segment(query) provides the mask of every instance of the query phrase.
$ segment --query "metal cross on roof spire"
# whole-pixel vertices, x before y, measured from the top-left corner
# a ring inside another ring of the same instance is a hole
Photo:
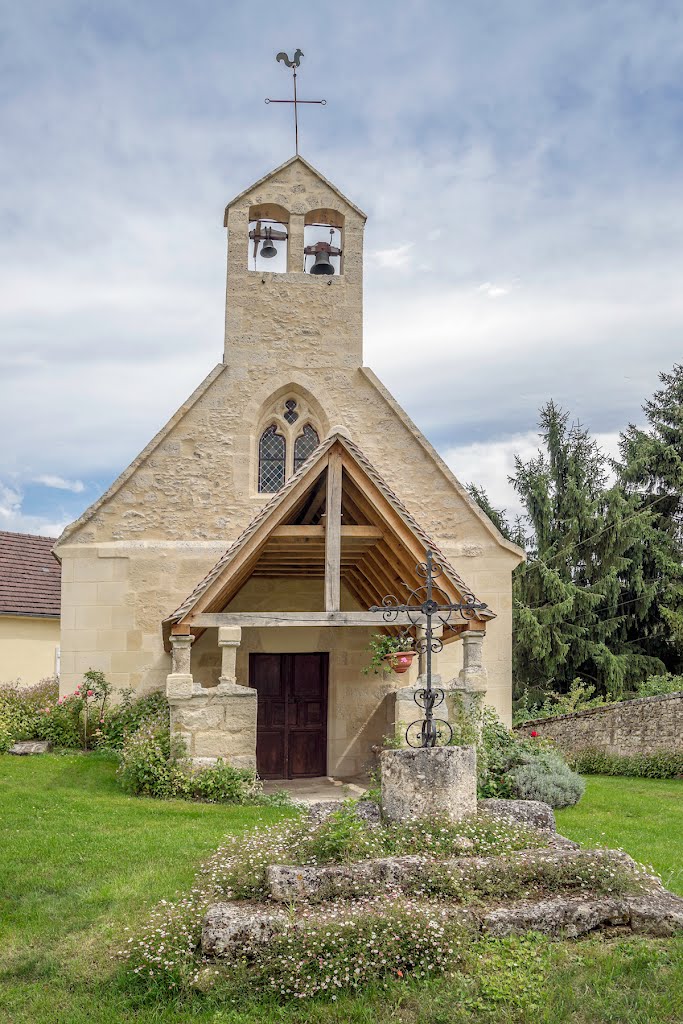
[[[281,61],[288,67],[292,68],[293,78],[293,99],[276,99],[266,98],[264,103],[292,103],[294,107],[295,141],[295,151],[298,156],[299,151],[298,146],[298,104],[305,104],[326,105],[326,100],[302,100],[297,98],[297,75],[296,70],[300,64],[300,60],[304,55],[300,49],[296,49],[293,59],[290,60],[287,54],[283,51],[277,54],[276,61]]]

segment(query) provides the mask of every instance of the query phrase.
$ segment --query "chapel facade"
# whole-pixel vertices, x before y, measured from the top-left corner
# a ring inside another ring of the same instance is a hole
[[[449,695],[480,693],[508,724],[511,716],[511,573],[524,554],[501,536],[363,360],[363,212],[298,155],[238,195],[227,205],[228,267],[224,358],[102,497],[62,534],[54,549],[62,564],[61,633],[61,690],[70,693],[87,669],[100,669],[117,688],[166,689],[174,727],[194,759],[221,757],[272,778],[359,775],[370,760],[372,747],[420,715],[413,698],[423,664],[417,658],[408,675],[364,674],[371,634],[394,628],[368,610],[390,593],[401,599],[424,582],[415,568],[431,548],[442,568],[439,585],[448,601],[476,600],[488,606],[467,620],[456,616],[444,631],[435,669]]]

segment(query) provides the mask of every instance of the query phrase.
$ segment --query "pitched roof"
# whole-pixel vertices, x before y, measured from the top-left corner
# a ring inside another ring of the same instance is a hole
[[[332,190],[341,200],[361,216],[363,220],[367,220],[367,215],[332,183],[326,178],[311,164],[299,155],[295,155],[256,181],[233,198],[226,206],[225,213],[224,226],[227,226],[227,213],[231,207],[245,196],[294,163],[299,162],[304,166],[316,177]]]
[[[52,553],[54,538],[0,531],[0,614],[58,618],[60,613],[61,566]]]
[[[431,549],[437,557],[445,577],[459,593],[476,600],[471,590],[438,547],[429,537],[405,506],[387,484],[358,446],[345,434],[333,431],[279,491],[267,502],[183,603],[164,621],[168,624],[180,622],[192,611],[203,596],[236,558],[256,531],[271,517],[276,518],[278,509],[305,476],[314,475],[316,465],[326,460],[327,454],[336,443],[340,443],[375,485],[404,523],[427,549]],[[480,614],[482,618],[493,618],[496,614],[488,609]]]

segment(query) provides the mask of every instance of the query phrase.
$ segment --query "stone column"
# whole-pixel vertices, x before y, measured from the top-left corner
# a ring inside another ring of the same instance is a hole
[[[304,244],[304,214],[296,213],[290,213],[290,218],[288,228],[288,245],[287,268],[287,272],[301,272],[303,268],[304,256],[303,252]]]
[[[238,684],[236,678],[236,656],[241,637],[241,629],[232,627],[219,627],[218,641],[222,657],[222,668],[218,685],[205,688],[194,684],[190,671],[190,647],[193,637],[172,637],[173,651],[173,671],[167,678],[167,694],[170,704],[172,733],[182,739],[187,754],[197,767],[213,764],[220,758],[236,767],[256,769],[256,730],[257,694],[255,689]]]
[[[480,631],[467,630],[462,634],[463,650],[463,666],[458,676],[459,688],[471,694],[484,694],[487,689],[487,672],[483,662],[483,643],[485,634]]]
[[[219,684],[229,683],[236,684],[236,662],[237,650],[241,641],[241,627],[218,627],[218,645],[221,650],[221,674],[219,680]]]
[[[172,664],[171,673],[167,676],[166,687],[166,694],[168,698],[184,698],[192,696],[194,685],[193,677],[191,673],[191,646],[194,640],[194,636],[190,634],[182,635],[175,635],[171,634],[172,654]]]
[[[456,694],[460,695],[465,712],[476,727],[478,735],[481,725],[481,716],[480,711],[484,696],[487,690],[487,672],[483,662],[483,643],[485,635],[483,631],[467,630],[462,634],[463,650],[463,666],[459,673],[454,689]]]

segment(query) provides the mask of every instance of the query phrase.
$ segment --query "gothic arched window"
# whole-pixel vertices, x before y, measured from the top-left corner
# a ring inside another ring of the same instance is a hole
[[[272,493],[277,492],[285,484],[286,452],[286,444],[285,437],[278,433],[275,425],[272,425],[265,430],[260,439],[259,446],[259,465],[258,488],[259,492]]]
[[[319,438],[315,429],[309,424],[307,424],[294,442],[294,472],[296,472],[303,463],[315,450],[319,444]]]
[[[320,424],[305,398],[285,394],[266,406],[261,421],[261,432],[258,447],[258,464],[257,485],[259,493],[273,493],[278,491],[320,445]]]

